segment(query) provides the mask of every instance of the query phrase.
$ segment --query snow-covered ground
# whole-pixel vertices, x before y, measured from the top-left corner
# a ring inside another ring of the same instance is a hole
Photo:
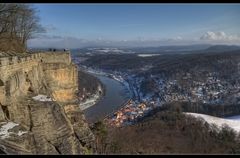
[[[161,54],[138,54],[139,57],[146,57],[157,56]]]
[[[100,95],[98,94],[94,94],[96,95],[92,95],[94,96],[89,99],[86,99],[86,101],[79,104],[82,111],[83,110],[84,110],[96,104],[96,103],[100,97]]]
[[[218,126],[218,127],[222,127],[225,124],[232,128],[238,132],[240,132],[240,115],[227,118],[221,118],[208,115],[204,114],[194,113],[186,113],[184,114],[191,115],[198,118],[199,117],[203,118],[204,120],[210,124],[214,124]]]
[[[123,50],[116,48],[88,48],[88,50],[96,52],[111,53],[135,53],[133,51],[127,50]]]
[[[40,94],[34,97],[31,97],[35,100],[44,102],[49,101],[55,101],[49,97],[45,95]]]
[[[123,83],[124,81],[125,80],[121,77],[123,76],[112,75],[112,78],[117,81]]]
[[[0,130],[0,138],[3,139],[7,138],[11,135],[9,134],[15,134],[12,132],[7,131],[15,127],[16,126],[20,125],[19,124],[12,122],[2,122],[4,123],[0,123],[5,125],[1,125]],[[26,131],[18,131],[17,135],[20,136],[28,132]]]
[[[90,98],[85,100],[85,101],[80,103],[79,105],[80,105],[81,110],[84,110],[96,104],[98,100],[99,100],[101,96],[100,92],[102,92],[103,91],[101,86],[99,84],[97,91],[96,90],[95,94],[91,95],[91,97]]]

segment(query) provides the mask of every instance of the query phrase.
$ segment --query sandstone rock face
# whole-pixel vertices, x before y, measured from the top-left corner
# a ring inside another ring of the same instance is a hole
[[[68,64],[49,64],[45,63],[43,67],[43,70],[45,74],[45,78],[47,82],[48,85],[47,86],[51,89],[53,97],[59,102],[65,103],[66,102],[75,102],[76,100],[76,95],[75,95],[78,89],[78,88],[77,67],[75,65],[71,64],[67,65]]]
[[[27,55],[23,57],[19,57],[18,61],[12,63],[8,61],[6,57],[4,59],[0,58],[0,128],[0,150],[6,153],[15,154],[82,154],[89,153],[90,151],[94,152],[94,136],[87,124],[84,116],[78,105],[78,100],[76,95],[78,88],[77,67],[71,61],[70,54],[69,52],[59,53],[60,52],[52,53],[47,52],[33,55]],[[39,94],[43,94],[49,97],[51,101],[37,100],[33,99],[34,96],[38,96]],[[4,129],[7,125],[3,124],[12,122],[18,125],[8,130]]]

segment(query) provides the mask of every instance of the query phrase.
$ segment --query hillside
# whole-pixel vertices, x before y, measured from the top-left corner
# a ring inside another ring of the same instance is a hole
[[[145,118],[140,122],[134,125],[130,126],[126,126],[119,128],[114,128],[106,127],[105,134],[102,125],[102,134],[98,134],[98,139],[100,140],[100,144],[98,144],[98,149],[99,153],[104,153],[111,154],[109,153],[122,154],[235,154],[240,153],[239,139],[237,138],[240,136],[227,126],[224,126],[222,129],[212,125],[204,122],[203,120],[174,111],[165,110],[157,113]]]
[[[212,46],[204,50],[204,51],[211,52],[220,52],[229,51],[233,51],[240,50],[240,46],[232,45],[231,46],[225,45],[215,45],[213,46]]]

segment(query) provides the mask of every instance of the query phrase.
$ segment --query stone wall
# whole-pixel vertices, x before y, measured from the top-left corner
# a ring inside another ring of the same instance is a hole
[[[38,65],[41,58],[39,53],[35,53],[37,54],[29,54],[25,56],[16,56],[0,57],[0,78],[4,83],[8,78],[8,77],[12,76],[15,72],[20,71],[24,71],[26,72],[32,69],[32,67],[36,66]]]
[[[67,52],[60,51],[62,52],[48,52],[40,53],[40,55],[42,62],[47,63],[63,63],[70,64],[71,62],[71,58],[70,51],[65,51]]]

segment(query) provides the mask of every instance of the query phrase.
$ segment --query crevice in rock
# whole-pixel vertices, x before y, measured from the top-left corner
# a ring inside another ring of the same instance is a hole
[[[7,80],[5,89],[6,93],[6,96],[10,96],[10,81],[8,81]]]
[[[74,136],[78,139],[82,146],[85,147],[86,143],[81,140],[75,132],[74,131]]]
[[[33,122],[31,112],[31,108],[29,104],[27,105],[28,109],[29,115],[30,124],[29,131],[32,132],[33,124]]]
[[[7,106],[4,106],[0,104],[3,112],[6,120],[10,120],[10,118],[9,111]]]
[[[53,146],[56,151],[60,154],[62,154],[62,153],[59,148],[59,147],[55,145],[49,141],[45,138],[46,141],[52,146]]]
[[[0,146],[0,155],[6,155],[7,154],[4,150],[4,148],[3,150]]]
[[[34,92],[31,86],[28,88],[28,92],[33,93]]]

